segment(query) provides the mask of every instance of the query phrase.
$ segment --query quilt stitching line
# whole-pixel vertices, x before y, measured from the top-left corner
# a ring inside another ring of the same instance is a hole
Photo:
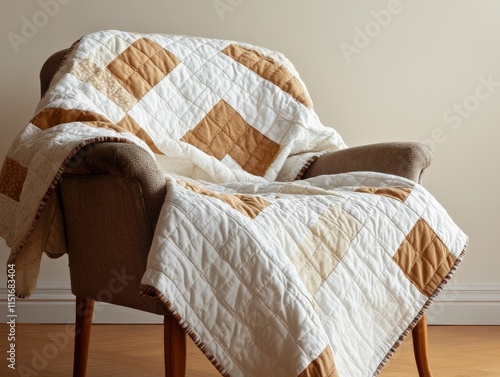
[[[289,330],[288,326],[278,317],[275,318],[278,319],[287,330]],[[184,212],[185,211],[181,208],[183,207],[177,207],[183,214]],[[243,227],[239,225],[239,229],[243,231],[245,231]],[[270,307],[269,309],[266,303],[264,306],[268,308],[269,311],[271,311]],[[194,285],[193,283],[188,290],[192,289],[192,288]],[[257,294],[254,293],[253,296],[257,298]],[[302,352],[306,354],[305,350],[302,349]],[[170,204],[173,206],[176,204],[172,203]],[[203,321],[199,318],[198,316],[198,320],[201,321]],[[183,251],[179,249],[180,252],[183,253]],[[198,231],[199,233],[203,233],[199,230]],[[215,263],[216,262],[215,260],[211,263]],[[297,344],[298,348],[299,347],[301,346]],[[260,250],[261,250],[262,253],[262,247]],[[188,218],[186,214],[186,218]],[[256,241],[258,240],[253,239]],[[236,220],[236,218],[233,219]],[[206,238],[206,236],[203,237]],[[167,238],[169,237],[164,237]]]
[[[376,202],[373,206],[373,211],[376,207],[378,202],[379,203],[380,202],[382,198],[378,197]],[[347,288],[344,292],[344,297],[339,299],[341,300],[339,301],[345,301],[345,295],[349,288]],[[378,279],[381,284],[387,289],[388,288],[385,284],[385,282],[384,282],[379,279]],[[361,259],[366,266],[371,272],[371,268],[366,264],[365,259]],[[401,303],[401,300],[395,296],[394,297],[395,301]],[[408,307],[405,311],[409,314],[410,313]],[[373,233],[372,236],[375,239],[377,239]],[[355,281],[352,281],[351,284],[355,284]],[[389,258],[389,263],[386,264],[387,267],[387,264],[391,263]],[[353,328],[357,331],[356,327]],[[353,324],[351,324],[351,327],[353,327]],[[347,328],[345,328],[345,331],[347,331]],[[365,256],[367,255],[365,252]],[[353,362],[356,360],[352,360]],[[370,206],[372,206],[371,203]]]
[[[373,210],[374,212],[378,204],[382,199],[382,198],[378,196],[376,197],[377,201],[373,206]],[[367,266],[365,260],[368,253],[365,253],[365,259],[360,259],[367,267],[371,272],[371,267]],[[362,338],[363,334],[361,334],[358,330],[354,325],[355,324],[351,324],[351,327],[355,329],[354,330],[358,332],[359,336]],[[344,297],[350,289],[348,286],[344,292]],[[387,287],[383,282],[379,280],[379,283],[387,289]],[[398,298],[394,297],[395,302],[399,302],[402,301]],[[378,239],[377,238],[372,232],[372,236],[374,239]],[[355,281],[351,281],[351,285],[355,284],[357,285]],[[390,259],[388,259],[388,263],[386,264],[392,263]],[[362,291],[359,287],[359,285],[357,290]],[[365,301],[368,301],[366,297],[366,294],[365,297]],[[341,298],[340,301],[345,301],[345,300]],[[366,216],[371,218],[371,215]],[[349,330],[346,327],[345,331]],[[339,261],[339,263],[344,263],[340,261]],[[355,362],[355,359],[351,361]],[[294,213],[290,214],[293,216]],[[375,275],[373,272],[372,270],[372,274]],[[408,309],[406,312],[409,313]],[[345,210],[344,207],[343,210]]]

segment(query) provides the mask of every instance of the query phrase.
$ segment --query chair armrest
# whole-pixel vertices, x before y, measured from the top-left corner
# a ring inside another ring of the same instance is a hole
[[[416,182],[420,182],[423,171],[430,165],[432,158],[432,153],[429,147],[422,143],[414,142],[388,142],[347,148],[328,153],[321,156],[311,165],[304,175],[303,179],[326,174],[334,174],[358,171],[372,171],[396,175],[410,179]]]
[[[129,143],[111,142],[97,143],[88,145],[79,151],[69,162],[66,167],[64,174],[66,176],[73,175],[106,174],[119,176],[137,181],[141,188],[142,198],[153,223],[153,228],[156,223],[158,217],[166,195],[166,188],[164,176],[151,155],[142,148],[134,144]]]
[[[86,146],[68,162],[59,187],[60,197],[68,249],[72,293],[78,297],[89,298],[159,314],[166,315],[167,311],[161,302],[139,295],[141,279],[146,269],[147,259],[158,217],[166,195],[165,179],[151,155],[139,146],[127,143],[106,142]]]

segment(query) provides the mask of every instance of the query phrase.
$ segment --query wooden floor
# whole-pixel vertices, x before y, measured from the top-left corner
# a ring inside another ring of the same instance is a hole
[[[162,325],[93,325],[87,377],[139,376],[144,377],[163,376],[163,356]],[[435,377],[491,377],[500,376],[500,326],[431,326],[429,335],[431,360]],[[0,359],[0,376],[47,377],[68,377],[72,375],[73,327],[69,325],[46,325],[18,324],[16,328],[16,355],[17,371],[12,371],[7,366],[7,361],[4,356],[7,349],[7,326],[3,323],[0,327],[1,333],[0,348],[2,352]],[[413,358],[410,335],[380,375],[382,377],[416,377],[417,373]],[[188,358],[187,377],[215,377],[219,375],[216,369],[210,364],[193,343],[188,340]]]

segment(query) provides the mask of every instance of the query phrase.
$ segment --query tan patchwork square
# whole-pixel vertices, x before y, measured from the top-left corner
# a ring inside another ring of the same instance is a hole
[[[404,187],[361,187],[357,189],[356,188],[355,192],[365,193],[378,195],[392,198],[401,202],[404,202],[411,193],[411,189]]]
[[[107,65],[107,69],[121,84],[126,90],[139,100],[153,87],[160,81],[179,64],[179,60],[171,53],[156,43],[146,38],[141,38],[133,43],[115,59]]]
[[[352,241],[361,229],[362,225],[358,220],[337,205],[331,204],[327,209],[310,229],[309,235],[299,246],[299,250],[291,259],[305,284],[310,294],[314,295],[321,285],[334,270],[347,251]]]
[[[272,203],[260,197],[237,194],[233,195],[229,194],[220,194],[197,185],[183,181],[178,181],[178,184],[188,189],[197,193],[218,199],[222,201],[249,218],[253,220],[258,216],[263,209],[271,205]]]
[[[330,346],[327,346],[316,359],[315,359],[300,373],[298,377],[338,377],[338,373],[336,369],[332,350]]]
[[[189,131],[183,136],[181,140],[192,145],[206,153],[220,160],[229,155],[246,171],[254,175],[260,176],[264,176],[267,171],[278,155],[280,148],[279,144],[273,141],[248,124],[229,104],[221,99],[200,122],[195,128]]]
[[[0,193],[5,195],[16,201],[19,201],[20,197],[27,174],[27,168],[23,166],[15,160],[8,157],[6,157],[3,164],[2,168],[0,172]]]
[[[452,254],[432,229],[423,219],[419,219],[400,246],[392,258],[398,264],[405,274],[420,291],[428,297],[430,297],[448,274],[455,263],[457,258]]]
[[[231,44],[221,51],[233,59],[256,73],[263,78],[271,82],[290,95],[299,102],[312,109],[312,101],[300,81],[285,67],[278,62],[255,51],[235,44]]]

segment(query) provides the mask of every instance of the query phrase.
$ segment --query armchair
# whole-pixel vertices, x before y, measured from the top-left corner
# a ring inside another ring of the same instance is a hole
[[[170,316],[162,303],[139,295],[140,280],[146,268],[146,262],[156,223],[166,192],[165,185],[159,170],[149,154],[137,145],[109,142],[88,145],[77,154],[68,165],[58,189],[62,203],[68,250],[72,292],[76,297],[76,315],[74,365],[73,377],[85,377],[94,302],[100,301],[141,310],[164,316],[164,340],[165,376],[170,377],[184,377],[186,360],[185,343],[185,333],[175,320]],[[308,168],[303,177],[308,178],[318,175],[367,170],[399,175],[420,183],[423,171],[429,166],[431,159],[431,150],[421,143],[383,143],[339,150],[322,156]],[[431,377],[427,352],[427,325],[425,315],[412,330],[416,363],[420,377]],[[62,50],[52,55],[42,67],[40,75],[42,97],[47,90],[68,50]]]

